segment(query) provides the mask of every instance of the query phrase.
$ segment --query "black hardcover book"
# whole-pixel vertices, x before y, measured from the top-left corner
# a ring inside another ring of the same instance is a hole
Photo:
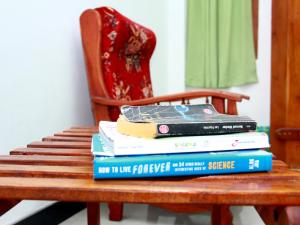
[[[230,115],[218,113],[211,104],[201,104],[197,105],[170,105],[132,106],[121,106],[121,115],[117,122],[117,127],[118,131],[124,134],[141,137],[146,137],[151,138],[169,136],[206,135],[211,134],[223,134],[230,133],[245,132],[256,129],[256,122],[247,116]]]

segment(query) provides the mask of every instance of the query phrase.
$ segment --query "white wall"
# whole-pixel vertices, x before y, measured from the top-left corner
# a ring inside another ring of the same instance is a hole
[[[247,85],[238,87],[231,88],[228,90],[241,93],[246,94],[250,96],[250,100],[239,104],[239,113],[248,115],[257,121],[259,125],[266,126],[270,126],[270,94],[271,72],[271,8],[272,0],[263,0],[259,2],[259,18],[258,47],[257,66],[257,70],[259,82],[256,84]]]
[[[160,90],[164,90],[163,94],[167,94],[179,92],[183,92],[185,89],[185,60],[186,26],[186,0],[176,0],[176,4],[174,4],[174,0],[167,0],[168,3],[167,8],[167,32],[168,30],[167,39],[167,54],[166,63],[167,73],[162,75],[166,77],[166,88],[160,88]],[[153,80],[158,79],[153,77]]]
[[[6,154],[15,147],[23,146],[32,141],[39,140],[43,137],[74,125],[93,125],[81,46],[79,26],[79,16],[84,9],[98,7],[103,5],[112,6],[132,19],[144,25],[153,29],[157,36],[157,46],[151,62],[151,69],[154,91],[156,95],[184,91],[185,41],[185,0],[165,0],[103,0],[99,1],[71,0],[64,1],[52,0],[37,1],[33,0],[22,1],[13,0],[1,2],[0,10],[0,25],[1,29],[0,42],[0,100],[1,104],[0,113],[1,135],[0,144],[0,154]],[[240,112],[247,114],[258,120],[260,124],[269,125],[270,81],[270,24],[271,0],[260,1],[259,55],[257,63],[260,83],[231,90],[250,95],[252,99],[246,103],[240,104]],[[0,224],[10,224],[42,206],[49,205],[49,201],[42,204],[35,202],[25,202],[21,206],[0,218]],[[27,212],[21,213],[25,207]]]
[[[0,10],[0,25],[1,29],[0,42],[0,100],[1,104],[0,111],[1,136],[0,143],[0,154],[8,154],[10,150],[16,147],[26,146],[29,142],[39,140],[43,137],[74,125],[93,125],[91,113],[81,45],[79,26],[79,17],[83,10],[107,5],[115,8],[134,20],[153,29],[157,35],[158,42],[152,62],[152,72],[156,78],[153,83],[155,93],[166,93],[168,78],[164,75],[168,73],[167,63],[169,34],[168,25],[168,6],[171,1],[151,0],[128,0],[124,1],[114,0],[91,1],[79,0],[66,1],[50,0],[38,1],[32,0],[22,1],[13,0],[1,2]],[[0,218],[0,224],[10,224],[18,220],[27,214],[47,205],[49,202],[40,203],[30,201],[23,204]]]
[[[167,6],[168,1],[151,0],[143,1],[135,0],[117,1],[109,0],[95,1],[78,0],[74,1],[36,1],[32,0],[24,1],[13,0],[1,5],[0,12],[0,24],[1,28],[0,43],[0,69],[1,73],[0,92],[1,103],[0,120],[2,127],[2,139],[0,143],[0,153],[7,153],[11,148],[24,145],[33,140],[37,140],[44,136],[73,125],[91,125],[93,122],[91,114],[83,59],[82,54],[79,26],[79,16],[84,9],[105,5],[110,5],[134,20],[151,28],[156,32],[158,41],[156,51],[152,61],[152,73],[160,79],[153,79],[158,85],[153,84],[157,93],[167,90],[165,74],[167,74],[166,58],[168,53]]]

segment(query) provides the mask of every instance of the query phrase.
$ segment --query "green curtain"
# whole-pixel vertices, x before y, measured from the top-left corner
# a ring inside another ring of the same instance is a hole
[[[252,0],[188,0],[187,21],[187,53],[186,76],[186,85],[191,87],[214,88],[223,88],[242,85],[257,82],[257,78],[252,25]]]

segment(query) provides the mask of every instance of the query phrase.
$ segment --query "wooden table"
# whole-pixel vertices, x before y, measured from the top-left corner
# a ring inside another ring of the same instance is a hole
[[[214,204],[214,212],[221,216],[220,205],[255,205],[265,221],[271,221],[275,219],[269,214],[276,208],[280,209],[284,206],[300,205],[300,173],[289,169],[286,164],[278,160],[273,160],[273,171],[266,173],[255,173],[196,177],[185,177],[165,179],[111,180],[92,180],[92,159],[90,148],[91,134],[98,130],[94,128],[74,127],[64,131],[45,138],[41,141],[32,142],[25,148],[18,148],[11,151],[9,156],[0,156],[0,203],[0,215],[21,200],[43,200],[76,201],[88,202],[88,225],[99,224],[99,202],[155,203],[153,204],[180,203],[193,205],[198,204]]]

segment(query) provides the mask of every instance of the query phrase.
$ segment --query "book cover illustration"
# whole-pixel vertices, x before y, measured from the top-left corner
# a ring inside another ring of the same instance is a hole
[[[156,137],[162,136],[191,135],[216,134],[228,133],[243,132],[256,129],[256,122],[248,116],[231,115],[218,113],[211,104],[201,104],[197,105],[170,105],[132,106],[122,106],[121,111],[122,115],[118,121],[120,124],[120,128],[117,129],[126,135],[126,127],[130,122],[132,126],[135,124],[137,128],[144,124],[153,124],[157,125],[156,130]],[[121,127],[122,122],[124,125]]]
[[[217,112],[214,107],[210,104],[199,104],[197,105],[165,105],[135,106],[122,106],[121,111],[122,115],[130,122],[144,122],[165,123],[215,123],[238,122],[256,122],[247,116],[243,116],[223,114]]]
[[[186,136],[163,138],[156,139],[142,138],[120,134],[116,128],[116,122],[104,121],[100,121],[99,126],[99,134],[95,134],[92,140],[93,144],[94,154],[101,155],[108,155],[112,156],[125,155],[157,154],[166,153],[177,153],[217,151],[254,149],[269,147],[269,142],[267,134],[260,132],[248,132],[231,134],[217,135],[191,136]],[[112,152],[108,154],[108,152],[103,153],[99,147],[100,142],[103,142],[112,149]]]

